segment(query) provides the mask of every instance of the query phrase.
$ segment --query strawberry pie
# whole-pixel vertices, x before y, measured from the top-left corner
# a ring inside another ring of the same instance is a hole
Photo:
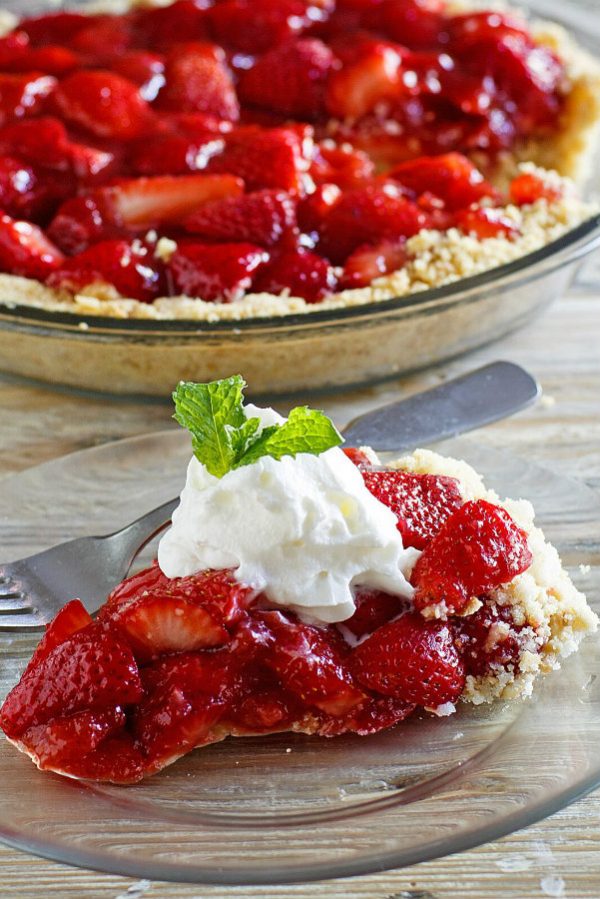
[[[535,525],[531,504],[499,499],[467,464],[421,449],[384,467],[370,448],[341,450],[339,434],[323,414],[301,406],[285,420],[269,409],[243,406],[241,377],[208,384],[181,383],[175,392],[176,418],[191,430],[193,452],[179,506],[159,547],[158,561],[118,585],[93,620],[77,598],[67,603],[48,628],[24,672],[0,709],[0,724],[9,740],[41,768],[71,777],[128,784],[154,774],[192,750],[223,739],[288,731],[326,737],[349,733],[365,736],[396,726],[402,742],[402,721],[412,715],[451,715],[464,704],[530,696],[536,677],[557,667],[599,623],[568,577],[556,552]]]
[[[597,65],[558,28],[528,22],[513,12],[482,11],[436,0],[176,0],[170,4],[134,3],[120,12],[57,12],[21,20],[3,19],[0,58],[0,301],[94,315],[167,319],[240,319],[375,302],[444,284],[518,258],[553,241],[591,215],[591,207],[576,198],[570,175],[580,180],[600,115],[600,78]]]

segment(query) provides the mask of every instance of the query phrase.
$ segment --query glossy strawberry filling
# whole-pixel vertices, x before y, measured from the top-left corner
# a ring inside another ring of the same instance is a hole
[[[269,608],[263,597],[236,582],[230,571],[207,571],[186,578],[168,579],[156,564],[119,584],[93,621],[77,599],[67,604],[50,625],[20,680],[0,709],[0,724],[8,737],[31,755],[40,767],[79,777],[125,783],[141,780],[195,748],[228,736],[291,730],[330,736],[351,732],[365,736],[395,725],[419,708],[436,709],[460,699],[467,675],[497,674],[505,668],[518,673],[521,652],[539,652],[541,641],[533,628],[515,624],[509,606],[500,607],[489,593],[526,569],[532,563],[526,536],[502,509],[483,501],[465,504],[453,478],[372,469],[364,455],[351,451],[370,490],[393,510],[406,543],[424,549],[411,577],[417,592],[415,607],[387,593],[357,589],[355,615],[340,625],[318,626],[301,622],[293,613]],[[481,602],[475,614],[462,615],[466,597]],[[418,611],[438,606],[443,617],[426,617]]]
[[[118,295],[150,303],[159,296],[191,295],[218,302],[238,301],[252,291],[299,296],[314,304],[341,288],[362,287],[407,263],[406,240],[423,228],[458,228],[479,238],[516,236],[517,228],[498,208],[506,202],[464,156],[475,153],[491,167],[497,154],[528,138],[542,139],[559,126],[565,66],[550,50],[535,43],[521,19],[495,12],[451,13],[436,0],[201,0],[179,0],[166,8],[139,8],[123,15],[58,13],[23,20],[0,41],[0,266],[2,271],[43,281],[71,293],[106,284]],[[513,182],[509,198],[519,205],[557,196],[532,174]]]

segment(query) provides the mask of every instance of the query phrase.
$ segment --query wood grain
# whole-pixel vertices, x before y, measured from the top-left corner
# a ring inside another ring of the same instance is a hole
[[[157,899],[162,896],[171,899],[313,899],[325,895],[330,899],[537,899],[550,896],[571,899],[600,899],[600,791],[547,820],[518,833],[454,857],[442,859],[405,870],[323,884],[261,888],[217,888],[136,881],[69,868],[0,846],[0,896],[18,899],[39,899],[46,896],[85,899]],[[547,396],[541,404],[508,421],[486,428],[486,440],[521,454],[530,455],[561,473],[574,475],[600,489],[600,267],[594,259],[581,272],[571,292],[536,323],[490,347],[444,366],[398,381],[344,395],[320,397],[319,403],[341,425],[363,411],[397,396],[399,391],[415,391],[490,360],[506,357],[526,365],[540,380]],[[0,437],[0,475],[8,475],[68,452],[117,439],[171,426],[170,404],[136,402],[67,394],[0,376],[0,408],[3,422]]]

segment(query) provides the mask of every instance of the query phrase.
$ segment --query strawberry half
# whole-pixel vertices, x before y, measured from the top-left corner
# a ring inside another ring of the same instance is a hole
[[[457,700],[464,689],[465,677],[464,665],[457,650],[450,627],[442,622],[425,621],[418,613],[408,613],[379,629],[352,651],[350,664],[357,681],[370,690],[422,706],[433,707]]]
[[[165,292],[165,286],[160,268],[149,247],[141,243],[137,245],[123,240],[108,240],[96,243],[85,251],[67,259],[61,267],[52,273],[47,283],[52,286],[62,288],[76,293],[92,284],[108,284],[113,286],[122,297],[136,299],[142,302],[149,302]]]
[[[269,248],[287,238],[292,238],[297,229],[296,220],[296,201],[286,191],[276,190],[265,190],[206,204],[185,221],[186,230],[207,240],[222,241],[250,241]]]
[[[76,599],[67,603],[57,614],[48,626],[27,666],[26,672],[35,669],[56,647],[65,642],[72,636],[92,623],[92,619],[80,600]]]
[[[264,249],[249,243],[227,243],[214,245],[202,243],[181,243],[169,261],[168,268],[176,292],[209,301],[231,302],[241,298],[244,293],[251,290],[257,271],[269,260],[269,255]]]
[[[480,240],[491,238],[514,238],[520,234],[519,228],[512,219],[505,214],[503,210],[487,207],[477,207],[460,210],[455,216],[455,225],[465,233],[474,235]]]
[[[109,736],[124,727],[126,718],[122,709],[117,706],[106,710],[87,710],[56,719],[47,724],[36,725],[28,729],[22,737],[22,741],[35,756],[41,769],[56,767],[61,768],[71,760],[83,757],[94,751]]]
[[[47,97],[56,89],[57,81],[53,77],[37,73],[17,74],[8,74],[0,73],[0,125],[38,113]]]
[[[352,252],[362,245],[378,243],[383,240],[396,240],[416,234],[427,222],[427,217],[413,202],[409,201],[397,185],[387,183],[382,185],[372,185],[345,192],[326,218],[321,229],[320,249],[335,263],[343,263]]]
[[[422,550],[428,545],[451,514],[463,505],[463,500],[458,483],[454,478],[425,474],[418,474],[389,470],[380,471],[372,470],[363,470],[363,478],[368,489],[377,499],[393,511],[397,518],[397,526],[402,536],[404,545]]]
[[[350,254],[345,263],[341,284],[342,288],[353,289],[368,286],[376,279],[386,274],[402,269],[406,263],[408,258],[405,239],[398,240],[386,240],[374,245],[364,245],[359,247]]]
[[[56,647],[34,668],[30,668],[9,694],[0,711],[0,723],[6,734],[12,739],[18,738],[32,726],[49,722],[56,717],[86,710],[118,705],[129,705],[138,701],[142,692],[137,666],[130,648],[110,634],[103,634],[96,625],[92,624]]]
[[[81,70],[62,80],[52,98],[56,109],[62,118],[71,125],[82,128],[97,137],[113,139],[117,141],[127,141],[147,133],[151,127],[153,119],[152,110],[141,96],[137,85],[114,73],[104,70]]]
[[[239,85],[239,94],[243,102],[266,108],[281,114],[301,118],[314,119],[321,115],[324,110],[325,88],[328,76],[336,60],[331,50],[321,40],[304,38],[286,43],[268,52],[257,61],[251,69],[241,74]]]
[[[159,588],[128,603],[118,606],[110,618],[110,622],[131,646],[137,659],[144,661],[155,658],[165,653],[189,651],[221,645],[228,640],[227,631],[217,623],[206,609],[185,599],[166,595]]]
[[[328,9],[332,4],[329,0],[313,2],[309,0],[223,0],[207,11],[207,17],[212,33],[218,41],[237,50],[253,54],[262,53],[298,34],[314,23],[326,19]]]
[[[237,121],[239,117],[239,104],[231,75],[225,63],[225,55],[220,48],[209,44],[184,44],[179,46],[166,57],[165,84],[158,95],[157,108],[182,112],[199,112],[212,115],[224,120]]]
[[[48,239],[40,228],[26,221],[18,221],[7,215],[0,215],[0,269],[21,276],[44,281],[46,277],[63,263],[64,257],[60,250]]]
[[[356,61],[346,64],[330,78],[327,90],[327,109],[332,116],[342,119],[358,119],[370,112],[381,102],[394,99],[399,95],[402,57],[395,45],[372,41]]]
[[[333,269],[326,259],[307,250],[298,249],[281,252],[261,271],[254,285],[254,291],[276,294],[287,293],[292,296],[304,298],[308,303],[316,303],[335,290],[337,279]]]
[[[311,148],[305,145],[311,143],[308,137],[291,128],[260,129],[253,126],[245,126],[235,130],[225,138],[225,147],[222,153],[210,159],[207,171],[229,173],[243,179],[248,190],[252,191],[264,188],[276,188],[298,193],[303,192],[303,175],[308,167],[307,157]]]
[[[243,185],[239,178],[232,175],[210,175],[198,174],[175,177],[168,176],[122,180],[114,187],[100,188],[95,196],[104,201],[111,209],[115,222],[129,228],[144,229],[158,225],[178,223],[200,206],[226,197],[239,196],[243,191]]]
[[[464,208],[486,197],[494,198],[498,196],[496,189],[486,181],[470,160],[459,153],[450,153],[433,157],[423,157],[403,163],[392,170],[388,175],[418,196],[424,193],[433,194],[443,200],[448,209],[453,210]]]
[[[416,607],[422,610],[440,603],[446,612],[460,613],[472,597],[478,597],[495,588],[510,581],[531,566],[532,556],[527,543],[527,534],[517,526],[507,511],[484,500],[466,503],[450,515],[426,548],[412,571],[411,580],[416,589],[414,600]]]

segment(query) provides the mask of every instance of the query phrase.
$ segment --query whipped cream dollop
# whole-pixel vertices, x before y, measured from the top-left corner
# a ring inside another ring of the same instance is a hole
[[[353,588],[360,585],[411,599],[413,591],[406,577],[419,554],[416,550],[404,548],[394,514],[368,491],[359,470],[338,447],[317,455],[303,453],[278,460],[265,456],[252,464],[229,471],[221,479],[214,476],[193,456],[188,466],[186,483],[169,529],[160,542],[158,552],[159,566],[168,577],[184,577],[205,569],[233,568],[236,580],[262,592],[273,605],[291,609],[307,621],[329,623],[347,620],[355,610]],[[244,409],[247,418],[258,417],[263,427],[285,421],[274,410],[257,408],[249,403]]]

